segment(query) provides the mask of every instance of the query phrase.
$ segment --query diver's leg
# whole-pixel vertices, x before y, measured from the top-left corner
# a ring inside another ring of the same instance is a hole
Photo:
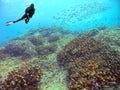
[[[26,25],[29,21],[29,19],[25,19],[25,20]]]
[[[26,14],[24,14],[21,18],[15,21],[12,22],[15,23],[22,20],[26,18]]]
[[[21,18],[15,21],[12,21],[6,22],[7,27],[8,26],[15,23],[24,19],[28,17],[27,16],[25,13]],[[25,21],[27,22],[25,23],[28,23],[29,19]]]

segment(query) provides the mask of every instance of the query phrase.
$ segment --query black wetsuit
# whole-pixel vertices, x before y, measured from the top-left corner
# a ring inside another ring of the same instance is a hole
[[[15,23],[24,19],[25,19],[25,21],[26,25],[29,21],[31,17],[32,18],[33,15],[35,11],[34,4],[31,4],[27,9],[26,7],[25,13],[21,18],[15,21],[12,22]]]

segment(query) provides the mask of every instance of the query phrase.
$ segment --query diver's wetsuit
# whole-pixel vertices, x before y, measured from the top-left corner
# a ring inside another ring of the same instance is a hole
[[[15,21],[12,22],[15,23],[24,19],[25,19],[25,23],[27,24],[28,23],[30,18],[32,18],[33,15],[35,11],[34,4],[32,4],[25,10],[25,14],[19,19]]]

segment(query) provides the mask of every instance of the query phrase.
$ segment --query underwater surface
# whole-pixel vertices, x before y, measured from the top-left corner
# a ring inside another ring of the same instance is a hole
[[[0,0],[0,53],[0,90],[120,90],[120,29],[120,0],[56,0],[9,0]],[[32,17],[27,24],[26,24],[24,19],[16,23],[12,23],[24,15],[26,9],[30,3],[34,3],[35,12]],[[9,20],[11,25],[6,25]]]

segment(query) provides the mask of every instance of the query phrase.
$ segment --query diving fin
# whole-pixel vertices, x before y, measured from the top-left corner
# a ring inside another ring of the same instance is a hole
[[[12,21],[10,21],[5,24],[8,26],[15,23]]]

